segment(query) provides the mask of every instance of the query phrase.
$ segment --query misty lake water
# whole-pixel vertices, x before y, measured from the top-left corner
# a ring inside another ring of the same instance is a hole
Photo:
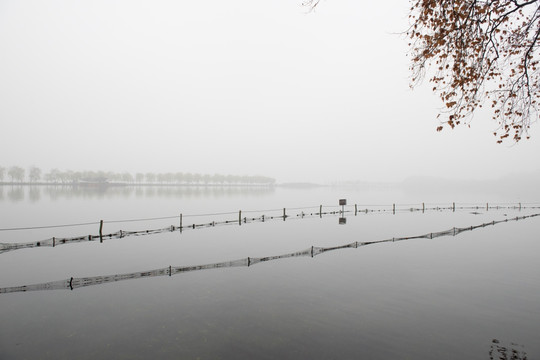
[[[540,359],[540,244],[538,240],[539,216],[463,232],[458,235],[379,243],[324,252],[316,256],[297,256],[241,266],[189,271],[74,288],[64,287],[22,292],[0,293],[0,359],[455,359],[491,359],[515,353],[518,359]],[[0,229],[86,223],[90,225],[0,232],[0,243],[19,243],[99,233],[99,220],[104,220],[103,233],[177,227],[182,212],[185,230],[67,244],[27,248],[0,253],[0,289],[75,279],[226,262],[246,258],[254,259],[344,245],[432,233],[457,227],[461,228],[538,213],[540,209],[530,209],[525,200],[491,194],[406,194],[395,189],[277,188],[112,187],[104,188],[20,187],[0,186]],[[346,224],[340,224],[338,201],[347,197]],[[237,224],[239,209],[247,219],[265,214],[266,220]],[[461,209],[469,204],[501,203],[501,208]],[[228,225],[192,229],[189,225],[231,220]],[[167,219],[120,223],[115,220],[172,217]],[[440,206],[446,209],[421,211],[406,210],[421,207],[424,201],[429,208]],[[523,209],[507,207],[519,201],[523,201]],[[324,207],[324,216],[317,215],[321,203]],[[392,203],[399,204],[395,215],[392,211]],[[289,217],[280,220],[284,207]],[[450,208],[455,200],[457,208],[454,213]]]

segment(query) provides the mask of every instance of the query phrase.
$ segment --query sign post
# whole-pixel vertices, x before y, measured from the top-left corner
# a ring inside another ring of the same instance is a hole
[[[344,206],[347,205],[347,200],[345,199],[339,199],[339,205],[342,206],[341,215],[341,216],[339,220],[339,225],[346,224],[346,218],[344,216]]]

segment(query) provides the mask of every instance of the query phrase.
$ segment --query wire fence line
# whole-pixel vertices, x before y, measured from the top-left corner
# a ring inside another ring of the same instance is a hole
[[[306,249],[286,254],[261,257],[249,257],[241,259],[201,265],[181,266],[170,266],[163,268],[122,274],[118,274],[78,278],[72,277],[68,279],[30,285],[17,286],[0,288],[0,293],[8,293],[51,290],[73,290],[79,288],[133,279],[148,278],[163,276],[170,276],[190,272],[211,269],[237,267],[249,267],[260,263],[289,258],[306,257],[313,257],[328,252],[350,248],[356,249],[364,246],[383,243],[404,241],[416,239],[432,239],[445,236],[455,236],[465,232],[514,220],[517,221],[534,217],[540,216],[540,213],[536,213],[511,219],[507,219],[479,224],[474,226],[458,228],[454,227],[450,229],[436,232],[427,233],[419,235],[360,242],[358,241],[342,245],[330,247],[320,247],[312,246]]]
[[[355,212],[386,212],[421,211],[444,210],[480,210],[484,209],[487,211],[490,209],[540,209],[540,203],[487,203],[482,205],[471,203],[464,203],[457,205],[455,202],[451,204],[417,203],[411,203],[401,204],[397,203],[391,204],[357,204],[344,206],[349,209],[353,207]],[[78,223],[36,226],[0,228],[0,232],[4,232],[24,230],[45,229],[54,228],[73,227],[93,225],[97,225],[103,222],[108,223],[124,223],[150,221],[197,217],[219,216],[237,214],[237,211],[224,212],[193,214],[182,214],[169,216],[128,219],[122,219],[104,220]],[[322,209],[342,208],[340,205],[318,205],[301,207],[286,208],[288,210],[302,210],[315,209],[319,208],[322,214]],[[254,213],[273,212],[285,210],[285,208],[276,209],[254,210],[242,210],[241,213]]]
[[[142,219],[118,220],[107,221],[107,223],[119,223],[174,219],[178,220],[177,224],[165,227],[132,231],[120,230],[110,233],[103,233],[104,221],[88,223],[41,227],[33,227],[25,229],[39,229],[66,226],[99,225],[99,234],[81,235],[73,237],[54,237],[37,241],[19,243],[0,243],[0,254],[11,251],[23,249],[47,247],[55,247],[61,245],[97,241],[101,242],[112,239],[120,239],[133,236],[143,236],[168,232],[192,230],[211,227],[269,221],[273,220],[302,219],[308,217],[321,217],[331,215],[339,215],[343,217],[347,214],[352,214],[356,216],[360,214],[379,213],[421,212],[432,211],[474,211],[494,209],[500,210],[505,209],[519,210],[532,209],[540,209],[540,205],[535,206],[520,204],[507,205],[465,206],[457,206],[454,202],[449,206],[426,206],[426,204],[411,204],[421,206],[413,207],[409,204],[405,207],[397,207],[395,203],[391,207],[377,208],[361,207],[357,204],[346,207],[352,210],[345,210],[345,206],[320,206],[245,211],[187,215],[148,218]],[[189,217],[231,215],[238,215],[235,219],[194,223],[185,226],[182,218]],[[265,212],[269,213],[279,211],[279,215],[260,214],[254,217],[241,216],[245,213]],[[287,210],[303,210],[292,215],[287,214]],[[326,209],[337,209],[338,210],[322,211]],[[11,228],[15,230],[24,228]]]

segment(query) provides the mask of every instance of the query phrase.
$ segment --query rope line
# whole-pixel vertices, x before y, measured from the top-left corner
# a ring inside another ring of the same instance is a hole
[[[40,226],[28,227],[8,228],[0,229],[0,231],[5,231],[26,230],[43,229],[52,228],[73,227],[77,226],[96,225],[100,223],[98,222],[89,222],[87,223],[64,224],[60,225]]]

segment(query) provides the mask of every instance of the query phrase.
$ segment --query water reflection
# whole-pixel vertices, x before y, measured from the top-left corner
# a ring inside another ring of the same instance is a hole
[[[24,188],[19,186],[13,186],[8,189],[7,194],[7,198],[12,202],[19,202],[23,200],[25,196],[24,192]]]
[[[217,198],[230,197],[234,197],[242,195],[255,196],[271,194],[275,191],[274,186],[163,186],[86,186],[82,185],[76,186],[45,185],[41,186],[35,186],[13,185],[8,186],[0,185],[0,201],[4,201],[19,202],[27,199],[33,202],[38,202],[43,197],[47,197],[52,200],[78,198],[91,199],[95,198],[99,199],[106,198],[121,198],[125,199],[130,197],[141,198],[167,197],[168,198],[189,198],[212,197]],[[4,196],[4,189],[7,189],[7,200]]]
[[[68,289],[73,290],[77,288],[127,280],[163,276],[170,276],[189,272],[212,269],[235,267],[249,267],[257,264],[286,258],[309,257],[314,257],[323,253],[350,248],[357,248],[369,245],[391,242],[405,241],[415,239],[432,239],[445,236],[455,236],[461,233],[509,221],[506,219],[463,228],[454,228],[442,231],[429,233],[420,235],[362,242],[354,242],[338,246],[330,247],[319,247],[311,246],[310,248],[286,254],[261,257],[249,257],[242,259],[221,262],[209,264],[188,266],[169,266],[164,268],[123,274],[77,278],[72,277],[69,279],[37,284],[0,288],[0,293],[26,292],[31,291]],[[512,220],[520,220],[532,217],[540,216],[540,213],[521,217],[517,217]],[[500,348],[492,348],[492,352],[496,350],[500,353]],[[122,237],[122,232],[118,235]],[[83,241],[86,239],[79,239]]]
[[[41,192],[40,188],[35,186],[31,186],[28,190],[28,196],[30,201],[33,202],[38,202],[41,198]]]

